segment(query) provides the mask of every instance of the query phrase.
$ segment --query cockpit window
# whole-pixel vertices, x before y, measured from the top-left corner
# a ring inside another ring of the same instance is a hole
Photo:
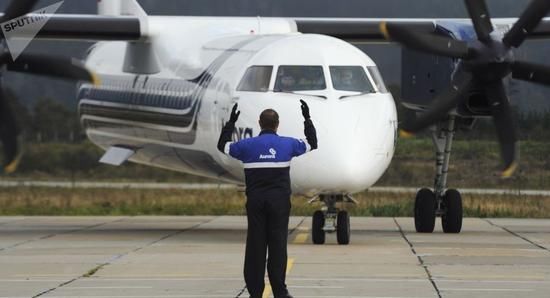
[[[278,70],[274,91],[277,92],[303,91],[318,90],[322,90],[326,89],[326,82],[322,66],[280,66]]]
[[[268,91],[273,69],[273,66],[250,66],[247,70],[239,85],[237,89],[238,91],[259,92],[266,92]]]
[[[332,79],[334,90],[347,91],[366,93],[373,93],[376,91],[362,66],[330,66],[331,77]]]
[[[380,73],[378,68],[375,66],[367,66],[367,68],[369,72],[377,87],[379,93],[388,93],[388,91],[385,85],[382,77]]]

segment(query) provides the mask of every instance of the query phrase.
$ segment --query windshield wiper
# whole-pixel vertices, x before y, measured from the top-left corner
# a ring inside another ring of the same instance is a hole
[[[341,96],[339,99],[343,99],[347,98],[360,96],[370,94],[376,93],[373,91],[365,91],[367,92],[362,92],[358,94],[348,95]]]
[[[284,93],[297,95],[302,96],[312,96],[321,98],[326,99],[327,99],[327,97],[322,95],[309,94],[303,93],[298,93],[293,91],[277,90],[273,90],[273,92],[278,93]]]

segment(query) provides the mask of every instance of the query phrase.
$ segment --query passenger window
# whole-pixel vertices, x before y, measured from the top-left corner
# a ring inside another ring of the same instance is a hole
[[[388,93],[388,91],[385,85],[382,77],[380,73],[378,68],[375,66],[367,66],[367,68],[369,72],[377,87],[379,93]]]
[[[277,92],[282,92],[320,90],[326,89],[326,82],[322,66],[280,66],[278,70],[274,91]]]
[[[330,66],[330,71],[334,89],[336,90],[357,92],[366,93],[375,93],[375,89],[362,66]]]
[[[268,91],[273,69],[273,66],[252,66],[249,67],[239,85],[237,89],[238,91],[259,92],[266,92]]]

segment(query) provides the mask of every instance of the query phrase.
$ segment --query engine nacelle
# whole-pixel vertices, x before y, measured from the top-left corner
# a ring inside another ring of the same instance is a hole
[[[455,71],[458,64],[456,59],[442,57],[426,54],[406,48],[402,48],[402,67],[401,100],[406,106],[412,108],[417,108],[417,110],[424,110],[429,107],[436,96],[450,88],[452,76]],[[489,104],[485,94],[480,88],[473,87],[465,103],[457,107],[457,111],[458,115],[466,118],[475,117],[483,117],[490,116]],[[453,35],[439,27],[438,33],[447,37],[453,38]]]

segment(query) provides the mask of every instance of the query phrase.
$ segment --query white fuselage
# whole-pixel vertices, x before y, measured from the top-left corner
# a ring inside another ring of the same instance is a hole
[[[396,106],[392,97],[381,85],[375,91],[364,95],[357,92],[335,90],[330,66],[362,66],[373,85],[379,84],[368,69],[376,66],[374,62],[365,54],[350,44],[330,37],[296,33],[291,23],[283,19],[229,18],[149,17],[150,42],[155,63],[159,65],[160,72],[148,75],[123,72],[127,44],[123,42],[107,42],[95,44],[86,62],[103,79],[100,86],[83,85],[79,94],[81,119],[91,140],[103,148],[118,146],[133,148],[136,152],[130,161],[241,184],[245,181],[242,163],[219,152],[216,146],[221,129],[227,119],[232,106],[238,102],[241,113],[234,136],[235,140],[259,135],[258,116],[264,109],[273,108],[280,113],[279,135],[304,138],[303,123],[299,100],[304,99],[309,104],[313,121],[317,129],[319,149],[293,160],[291,168],[291,180],[294,193],[308,195],[354,193],[368,188],[374,184],[386,170],[393,156],[397,124]],[[275,92],[279,66],[322,66],[326,89],[291,93]],[[238,91],[238,86],[250,66],[273,66],[268,88],[258,92]]]

